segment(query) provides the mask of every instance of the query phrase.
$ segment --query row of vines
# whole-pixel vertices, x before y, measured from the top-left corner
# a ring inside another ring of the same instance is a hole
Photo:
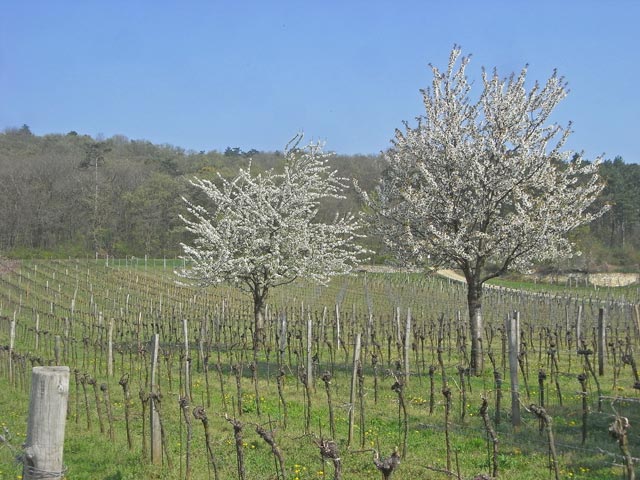
[[[151,267],[122,262],[68,261],[4,262],[0,270],[0,384],[27,395],[33,365],[68,365],[72,371],[68,416],[71,435],[92,434],[122,452],[122,465],[103,466],[102,478],[126,478],[126,458],[137,464],[136,476],[154,478],[268,478],[281,479],[340,478],[531,478],[597,478],[634,477],[634,455],[640,455],[640,438],[633,428],[640,420],[636,357],[640,336],[638,303],[590,294],[532,294],[487,287],[484,304],[483,373],[477,377],[469,376],[465,285],[437,277],[418,274],[363,273],[333,280],[327,287],[300,282],[274,291],[267,312],[264,343],[253,349],[253,311],[249,298],[230,288],[196,289],[178,284],[165,262]],[[0,420],[5,430],[0,439],[0,462],[19,453],[20,419],[2,418],[11,407],[0,404]],[[87,461],[66,452],[69,478],[92,478]],[[509,325],[515,325],[517,336],[510,336]]]

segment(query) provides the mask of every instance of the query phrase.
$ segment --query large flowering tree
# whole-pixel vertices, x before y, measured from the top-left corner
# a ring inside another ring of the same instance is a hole
[[[471,344],[471,368],[477,375],[482,367],[482,323],[481,308],[483,283],[511,269],[526,269],[534,262],[569,255],[573,249],[565,233],[599,215],[588,209],[603,187],[597,176],[597,164],[589,164],[562,148],[571,130],[549,122],[550,114],[567,93],[566,82],[554,72],[544,85],[535,84],[526,89],[526,67],[518,74],[504,78],[482,71],[482,88],[477,98],[471,99],[471,86],[465,73],[470,58],[462,56],[459,48],[453,47],[445,73],[432,66],[433,78],[431,87],[422,91],[425,113],[413,128],[406,123],[403,131],[397,131],[391,148],[385,154],[388,167],[375,193],[364,198],[371,210],[371,219],[390,248],[401,259],[419,264],[428,259],[435,266],[452,266],[462,270],[467,281]]]
[[[203,286],[228,282],[249,293],[253,297],[255,319],[254,346],[263,338],[265,301],[272,288],[290,283],[301,276],[323,283],[332,276],[349,273],[365,250],[354,242],[360,227],[358,220],[352,214],[336,215],[331,223],[318,222],[316,218],[320,201],[329,198],[341,198],[347,183],[327,165],[327,156],[318,143],[299,148],[301,137],[297,136],[285,149],[285,165],[282,174],[271,170],[255,176],[250,168],[241,170],[231,181],[219,176],[215,182],[199,179],[190,182],[210,199],[208,207],[196,205],[185,199],[189,215],[181,217],[194,238],[192,245],[182,245],[189,267],[177,272],[183,277]]]

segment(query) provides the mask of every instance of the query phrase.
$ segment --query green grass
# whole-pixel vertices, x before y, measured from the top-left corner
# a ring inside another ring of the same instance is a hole
[[[141,455],[141,421],[139,408],[134,422],[135,446],[132,452],[127,451],[123,420],[123,410],[118,401],[113,405],[117,421],[115,442],[110,442],[105,434],[100,434],[96,414],[92,411],[92,429],[88,431],[83,408],[76,424],[72,385],[71,414],[66,425],[65,460],[71,479],[137,479],[141,478],[178,479],[185,469],[186,425],[178,423],[177,391],[166,391],[162,407],[165,417],[172,468],[151,466]],[[360,430],[356,425],[354,445],[349,450],[346,445],[347,419],[344,395],[337,395],[336,408],[337,436],[343,461],[344,478],[364,479],[379,476],[373,467],[371,448],[377,448],[386,456],[401,443],[401,430],[398,425],[397,396],[390,392],[387,378],[378,405],[367,399],[365,440],[364,449],[360,444]],[[610,414],[592,414],[590,418],[592,436],[584,447],[567,448],[565,444],[580,436],[580,419],[572,407],[562,408],[550,407],[554,415],[554,429],[559,448],[561,470],[577,479],[608,479],[619,474],[619,468],[611,466],[611,459],[604,454],[598,454],[597,449],[616,452],[615,444],[605,436]],[[445,468],[446,462],[444,443],[443,405],[440,397],[434,415],[428,415],[428,405],[421,400],[425,385],[413,380],[408,392],[409,404],[408,455],[402,462],[396,478],[447,478],[431,472],[428,467]],[[317,449],[312,442],[322,426],[323,435],[328,435],[328,413],[321,389],[313,396],[312,435],[305,435],[302,428],[303,398],[295,385],[289,384],[286,390],[289,406],[289,427],[277,427],[276,437],[285,455],[289,479],[331,478],[331,465],[326,463],[324,477]],[[502,478],[536,479],[546,474],[548,462],[546,435],[538,432],[537,420],[523,411],[524,425],[514,432],[506,417],[498,428],[500,440],[500,470]],[[487,441],[477,414],[481,382],[475,382],[476,395],[471,395],[465,422],[460,421],[459,402],[454,398],[452,411],[451,442],[464,478],[490,470]],[[280,419],[274,387],[261,383],[260,388],[264,395],[263,416],[258,419],[250,393],[244,399],[246,409],[241,419],[245,424],[244,449],[247,478],[274,478],[273,458],[268,447],[253,430],[252,423],[265,423],[269,417],[275,422]],[[222,417],[222,400],[214,396],[209,414],[220,478],[236,478],[235,449],[230,425]],[[4,424],[12,435],[11,443],[16,451],[24,439],[28,400],[25,393],[12,391],[3,379],[1,383],[0,404]],[[192,478],[214,478],[208,471],[202,426],[193,421]],[[19,468],[11,466],[12,454],[6,446],[0,449],[1,479],[17,479]],[[199,397],[203,393],[198,386],[193,395]],[[113,386],[112,398],[119,398]],[[344,393],[344,385],[336,390]],[[346,375],[340,382],[347,382]]]
[[[53,359],[53,334],[64,336],[66,318],[71,318],[68,352],[62,353],[63,363],[108,384],[115,421],[115,442],[100,432],[92,388],[88,387],[91,425],[88,429],[83,395],[72,374],[65,444],[65,461],[70,479],[183,479],[186,467],[186,428],[177,402],[181,394],[181,318],[190,320],[193,406],[211,404],[207,411],[220,478],[237,478],[233,431],[223,414],[236,415],[245,424],[243,448],[247,479],[276,478],[270,447],[255,433],[255,424],[272,425],[286,461],[287,480],[332,478],[332,464],[322,465],[315,441],[329,435],[327,398],[319,374],[332,368],[328,343],[315,344],[319,354],[309,433],[304,431],[305,391],[297,376],[303,362],[306,317],[311,316],[317,336],[326,305],[325,335],[333,340],[335,303],[340,305],[343,339],[348,350],[334,353],[332,393],[344,479],[382,478],[372,463],[373,448],[385,457],[402,444],[398,397],[392,390],[394,363],[401,356],[395,344],[395,307],[401,307],[402,326],[410,306],[414,320],[414,333],[425,335],[424,364],[418,369],[412,352],[412,378],[403,392],[408,411],[407,454],[393,478],[448,478],[432,470],[446,467],[444,401],[440,371],[435,374],[435,412],[429,415],[429,379],[422,368],[437,364],[429,333],[441,314],[452,327],[445,341],[444,362],[453,395],[449,427],[453,457],[452,471],[459,469],[463,478],[490,471],[489,443],[478,412],[481,396],[488,397],[492,419],[495,413],[496,389],[488,360],[483,376],[472,378],[462,420],[460,381],[457,368],[463,361],[457,348],[456,312],[464,308],[465,289],[449,282],[404,274],[375,274],[337,279],[324,288],[302,282],[274,292],[270,306],[276,330],[280,314],[287,313],[290,343],[285,355],[285,395],[289,417],[286,429],[276,386],[276,349],[259,353],[258,386],[262,415],[258,418],[249,366],[251,351],[241,349],[251,313],[245,296],[224,287],[203,292],[177,287],[162,269],[67,261],[23,263],[19,272],[5,275],[0,283],[0,347],[8,344],[8,325],[14,314],[18,321],[16,351],[31,358]],[[593,379],[589,378],[589,438],[581,445],[581,399],[576,375],[584,370],[579,356],[561,346],[559,380],[564,401],[561,407],[550,378],[545,384],[547,410],[552,417],[562,478],[605,479],[621,477],[619,451],[607,432],[615,410],[631,420],[630,448],[635,456],[640,449],[640,439],[632,428],[640,423],[639,400],[628,366],[622,369],[614,390],[611,358],[600,382],[606,397],[626,397],[626,401],[605,402],[599,414]],[[505,373],[499,434],[500,478],[530,480],[550,477],[547,437],[532,414],[522,410],[523,425],[516,429],[510,426],[508,377]],[[135,335],[139,327],[144,347],[155,322],[162,324],[164,352],[159,366],[162,409],[172,466],[152,466],[142,452],[142,406],[137,393],[146,389],[149,352],[138,354]],[[0,425],[6,428],[8,443],[0,444],[0,479],[17,480],[20,470],[13,460],[24,442],[28,405],[27,385],[31,359],[20,368],[22,383],[9,384],[6,368],[7,353],[0,348]],[[353,333],[367,323],[371,311],[379,343],[379,399],[375,404],[371,345],[363,351],[365,419],[360,431],[358,401],[355,406],[354,441],[347,447],[352,345]],[[563,327],[569,303],[536,298],[515,300],[490,292],[485,303],[487,325],[501,326],[504,313],[511,311],[516,300],[526,326],[538,319],[541,327]],[[549,369],[545,343],[537,337],[538,326],[528,344],[530,399],[521,380],[522,405],[538,402],[537,369]],[[209,393],[198,355],[197,335],[201,319],[226,325],[210,350]],[[193,479],[214,478],[208,462],[202,424],[191,417],[193,432],[191,458]],[[127,448],[122,389],[117,383],[123,373],[129,373],[132,398],[133,450]],[[116,319],[117,343],[123,347],[115,356],[115,375],[106,377],[105,326],[110,318]],[[243,413],[234,412],[238,397],[231,364],[243,363]],[[627,311],[611,310],[612,332],[623,334]],[[34,347],[35,312],[39,312],[42,335],[38,351]],[[214,365],[220,354],[224,397]],[[584,308],[585,331],[591,332],[591,309]],[[492,344],[499,367],[502,357],[498,337]],[[125,344],[135,346],[131,356]],[[101,317],[104,328],[96,328]]]
[[[169,446],[173,467],[153,468],[141,457],[140,418],[136,419],[136,446],[133,452],[127,451],[121,410],[115,407],[117,421],[115,442],[110,442],[106,435],[99,434],[95,412],[91,431],[87,430],[83,411],[77,424],[73,414],[68,418],[65,445],[65,461],[71,479],[95,479],[180,478],[180,460],[184,476],[186,427],[177,423],[177,406],[168,403],[162,407],[168,418]],[[368,402],[364,449],[360,444],[360,429],[355,429],[356,442],[350,450],[346,446],[346,412],[344,408],[337,410],[338,439],[343,458],[344,478],[374,478],[378,475],[373,466],[371,448],[380,449],[385,456],[401,443],[401,432],[398,426],[396,396],[385,392],[377,407]],[[439,405],[433,415],[428,415],[428,405],[410,402],[408,454],[397,473],[398,478],[443,478],[426,467],[444,468],[446,464],[444,441],[443,406]],[[517,433],[506,423],[499,428],[500,446],[500,472],[502,478],[536,479],[547,473],[548,457],[545,436],[537,432],[537,421],[524,413],[524,426]],[[285,455],[289,479],[331,478],[331,465],[325,465],[325,476],[318,473],[323,471],[313,437],[301,431],[302,399],[293,385],[288,388],[290,424],[286,430],[278,427],[276,437]],[[465,478],[477,473],[490,471],[486,439],[477,415],[477,406],[469,404],[466,421],[461,422],[455,401],[451,433],[453,449]],[[250,403],[241,420],[246,423],[244,449],[247,478],[274,478],[273,460],[268,447],[253,431],[252,423],[264,423],[268,417],[257,418]],[[562,472],[581,479],[608,479],[620,474],[605,455],[584,455],[583,451],[560,448]],[[236,478],[235,450],[230,427],[222,417],[222,406],[215,401],[210,416],[214,440],[213,447],[217,457],[220,478]],[[23,439],[27,401],[26,394],[21,393],[9,401],[3,395],[2,412],[10,412],[4,424],[13,435],[13,448],[17,450]],[[194,435],[192,447],[193,478],[210,478],[205,461],[206,456],[201,426],[194,423]],[[555,432],[558,439],[579,435],[579,420],[556,409]],[[314,398],[313,424],[323,424],[325,435],[328,430],[326,423],[327,411],[319,396]],[[11,458],[6,447],[1,449],[0,463],[5,464],[1,478],[16,479],[20,469],[10,466]],[[264,412],[270,412],[273,420],[278,420],[278,408],[272,399],[274,392],[261,384],[266,394]],[[606,450],[616,451],[610,440],[599,437],[590,440],[583,448],[592,452],[604,444]],[[602,423],[590,427],[600,435],[607,425],[604,417],[593,416],[593,420]],[[3,380],[3,392],[10,390]],[[312,429],[318,434],[318,426]]]

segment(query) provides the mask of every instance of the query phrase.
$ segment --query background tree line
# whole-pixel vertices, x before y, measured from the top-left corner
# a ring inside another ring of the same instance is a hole
[[[246,152],[237,147],[229,147],[224,151],[196,152],[165,144],[159,145],[143,140],[131,140],[121,135],[105,138],[94,138],[74,132],[36,136],[25,126],[0,132],[0,253],[15,257],[46,256],[91,256],[95,255],[171,257],[181,254],[180,242],[187,240],[189,235],[179,217],[186,207],[181,197],[186,196],[197,203],[206,201],[187,181],[195,176],[213,180],[219,174],[229,179],[251,162],[253,172],[282,168],[284,161],[283,152],[262,152],[252,149]],[[611,208],[603,217],[571,234],[584,254],[561,267],[588,270],[615,268],[638,270],[640,262],[640,165],[624,162],[621,157],[602,162],[601,173],[607,185],[598,202],[611,204]],[[343,178],[356,179],[363,190],[372,191],[386,165],[379,155],[335,155],[330,162]],[[333,217],[336,212],[356,212],[362,207],[358,195],[352,187],[346,193],[347,199],[326,201],[321,205],[320,217],[325,220]],[[371,247],[380,244],[374,237],[367,240]]]
[[[223,151],[195,152],[164,144],[156,145],[144,140],[132,140],[120,135],[104,139],[70,132],[66,134],[33,135],[25,124],[22,128],[6,129],[0,136],[0,253],[16,257],[45,256],[93,256],[97,251],[100,255],[169,257],[181,254],[180,242],[186,241],[188,233],[178,215],[187,211],[181,196],[203,203],[202,193],[188,183],[193,177],[214,180],[219,174],[226,178],[235,177],[239,168],[251,165],[254,172],[283,168],[285,158],[282,152],[243,151],[235,146]],[[382,171],[382,160],[377,156],[346,156],[336,155],[330,161],[331,166],[349,180],[356,177],[371,189]],[[351,189],[344,200],[332,200],[324,203],[319,214],[323,219],[332,218],[336,212],[357,212],[360,208],[357,194]]]

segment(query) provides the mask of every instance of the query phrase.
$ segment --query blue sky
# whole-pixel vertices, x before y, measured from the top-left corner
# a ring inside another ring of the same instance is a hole
[[[430,85],[429,62],[444,68],[453,44],[461,45],[465,54],[472,53],[469,75],[478,76],[481,66],[495,67],[503,77],[529,63],[529,79],[544,82],[556,67],[569,83],[571,93],[558,108],[553,120],[563,124],[572,119],[574,132],[567,147],[585,151],[586,158],[622,156],[627,162],[640,162],[638,115],[640,110],[638,90],[640,43],[640,2],[635,0],[439,1],[214,1],[202,2],[128,1],[0,1],[0,129],[28,124],[35,134],[64,133],[73,130],[94,136],[120,134],[195,150],[224,150],[227,146],[263,150],[280,150],[297,131],[304,131],[307,139],[326,141],[326,148],[341,153],[376,153],[388,147],[395,129],[423,112],[419,89]]]

